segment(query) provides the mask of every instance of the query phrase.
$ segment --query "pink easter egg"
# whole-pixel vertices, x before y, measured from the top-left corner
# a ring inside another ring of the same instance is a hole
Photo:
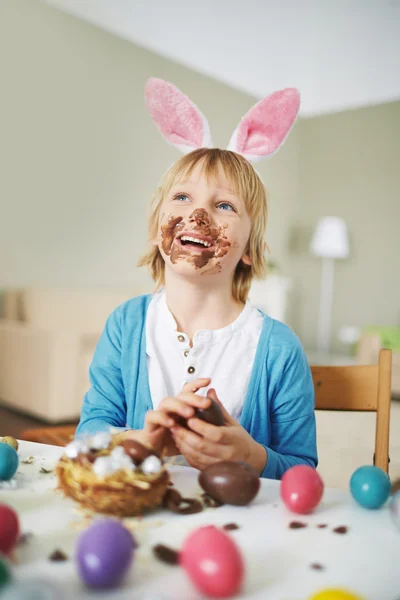
[[[185,539],[180,555],[180,563],[196,587],[205,595],[216,598],[228,598],[239,592],[244,576],[244,565],[240,550],[229,535],[214,526],[203,526],[194,531]]]
[[[293,512],[299,514],[307,514],[312,512],[318,505],[323,495],[324,485],[320,476],[314,468],[308,465],[296,465],[285,472],[282,478],[280,491],[281,497],[287,508]]]

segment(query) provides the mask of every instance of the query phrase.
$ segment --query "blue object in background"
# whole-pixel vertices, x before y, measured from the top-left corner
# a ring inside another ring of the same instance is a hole
[[[350,480],[350,490],[355,501],[363,507],[369,509],[379,509],[387,500],[391,491],[391,484],[389,476],[383,470],[378,467],[370,465],[366,465],[359,468],[354,472]]]
[[[6,443],[0,443],[0,481],[7,481],[11,479],[17,471],[19,463],[19,460],[17,452],[13,447]]]

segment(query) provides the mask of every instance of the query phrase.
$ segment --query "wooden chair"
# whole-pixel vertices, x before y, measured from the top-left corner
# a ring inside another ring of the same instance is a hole
[[[52,426],[36,429],[28,429],[22,432],[20,439],[27,441],[35,442],[52,445],[65,446],[73,439],[77,425],[56,426]]]
[[[379,356],[379,363],[375,365],[337,366],[310,366],[315,389],[315,410],[366,411],[376,413],[375,451],[373,463],[388,473],[389,455],[390,404],[391,400],[391,375],[392,355],[391,350],[381,348]]]

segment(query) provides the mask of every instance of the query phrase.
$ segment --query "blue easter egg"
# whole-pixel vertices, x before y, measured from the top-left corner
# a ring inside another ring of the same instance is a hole
[[[391,484],[389,476],[383,470],[378,467],[370,465],[359,467],[353,474],[350,481],[350,490],[355,501],[363,507],[369,509],[379,509],[385,503],[389,496],[391,491]]]
[[[14,475],[18,469],[19,461],[18,455],[16,451],[13,447],[8,444],[4,443],[0,443],[0,481],[7,481],[11,479]]]

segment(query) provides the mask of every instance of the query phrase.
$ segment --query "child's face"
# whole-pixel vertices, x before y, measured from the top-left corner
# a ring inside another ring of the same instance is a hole
[[[201,165],[198,165],[186,180],[174,185],[164,200],[161,207],[157,240],[155,240],[165,261],[166,269],[172,269],[182,274],[192,275],[218,274],[233,275],[237,264],[241,260],[247,264],[251,264],[250,258],[245,254],[251,228],[251,222],[242,199],[235,195],[221,168],[217,178],[208,180],[202,171]]]

